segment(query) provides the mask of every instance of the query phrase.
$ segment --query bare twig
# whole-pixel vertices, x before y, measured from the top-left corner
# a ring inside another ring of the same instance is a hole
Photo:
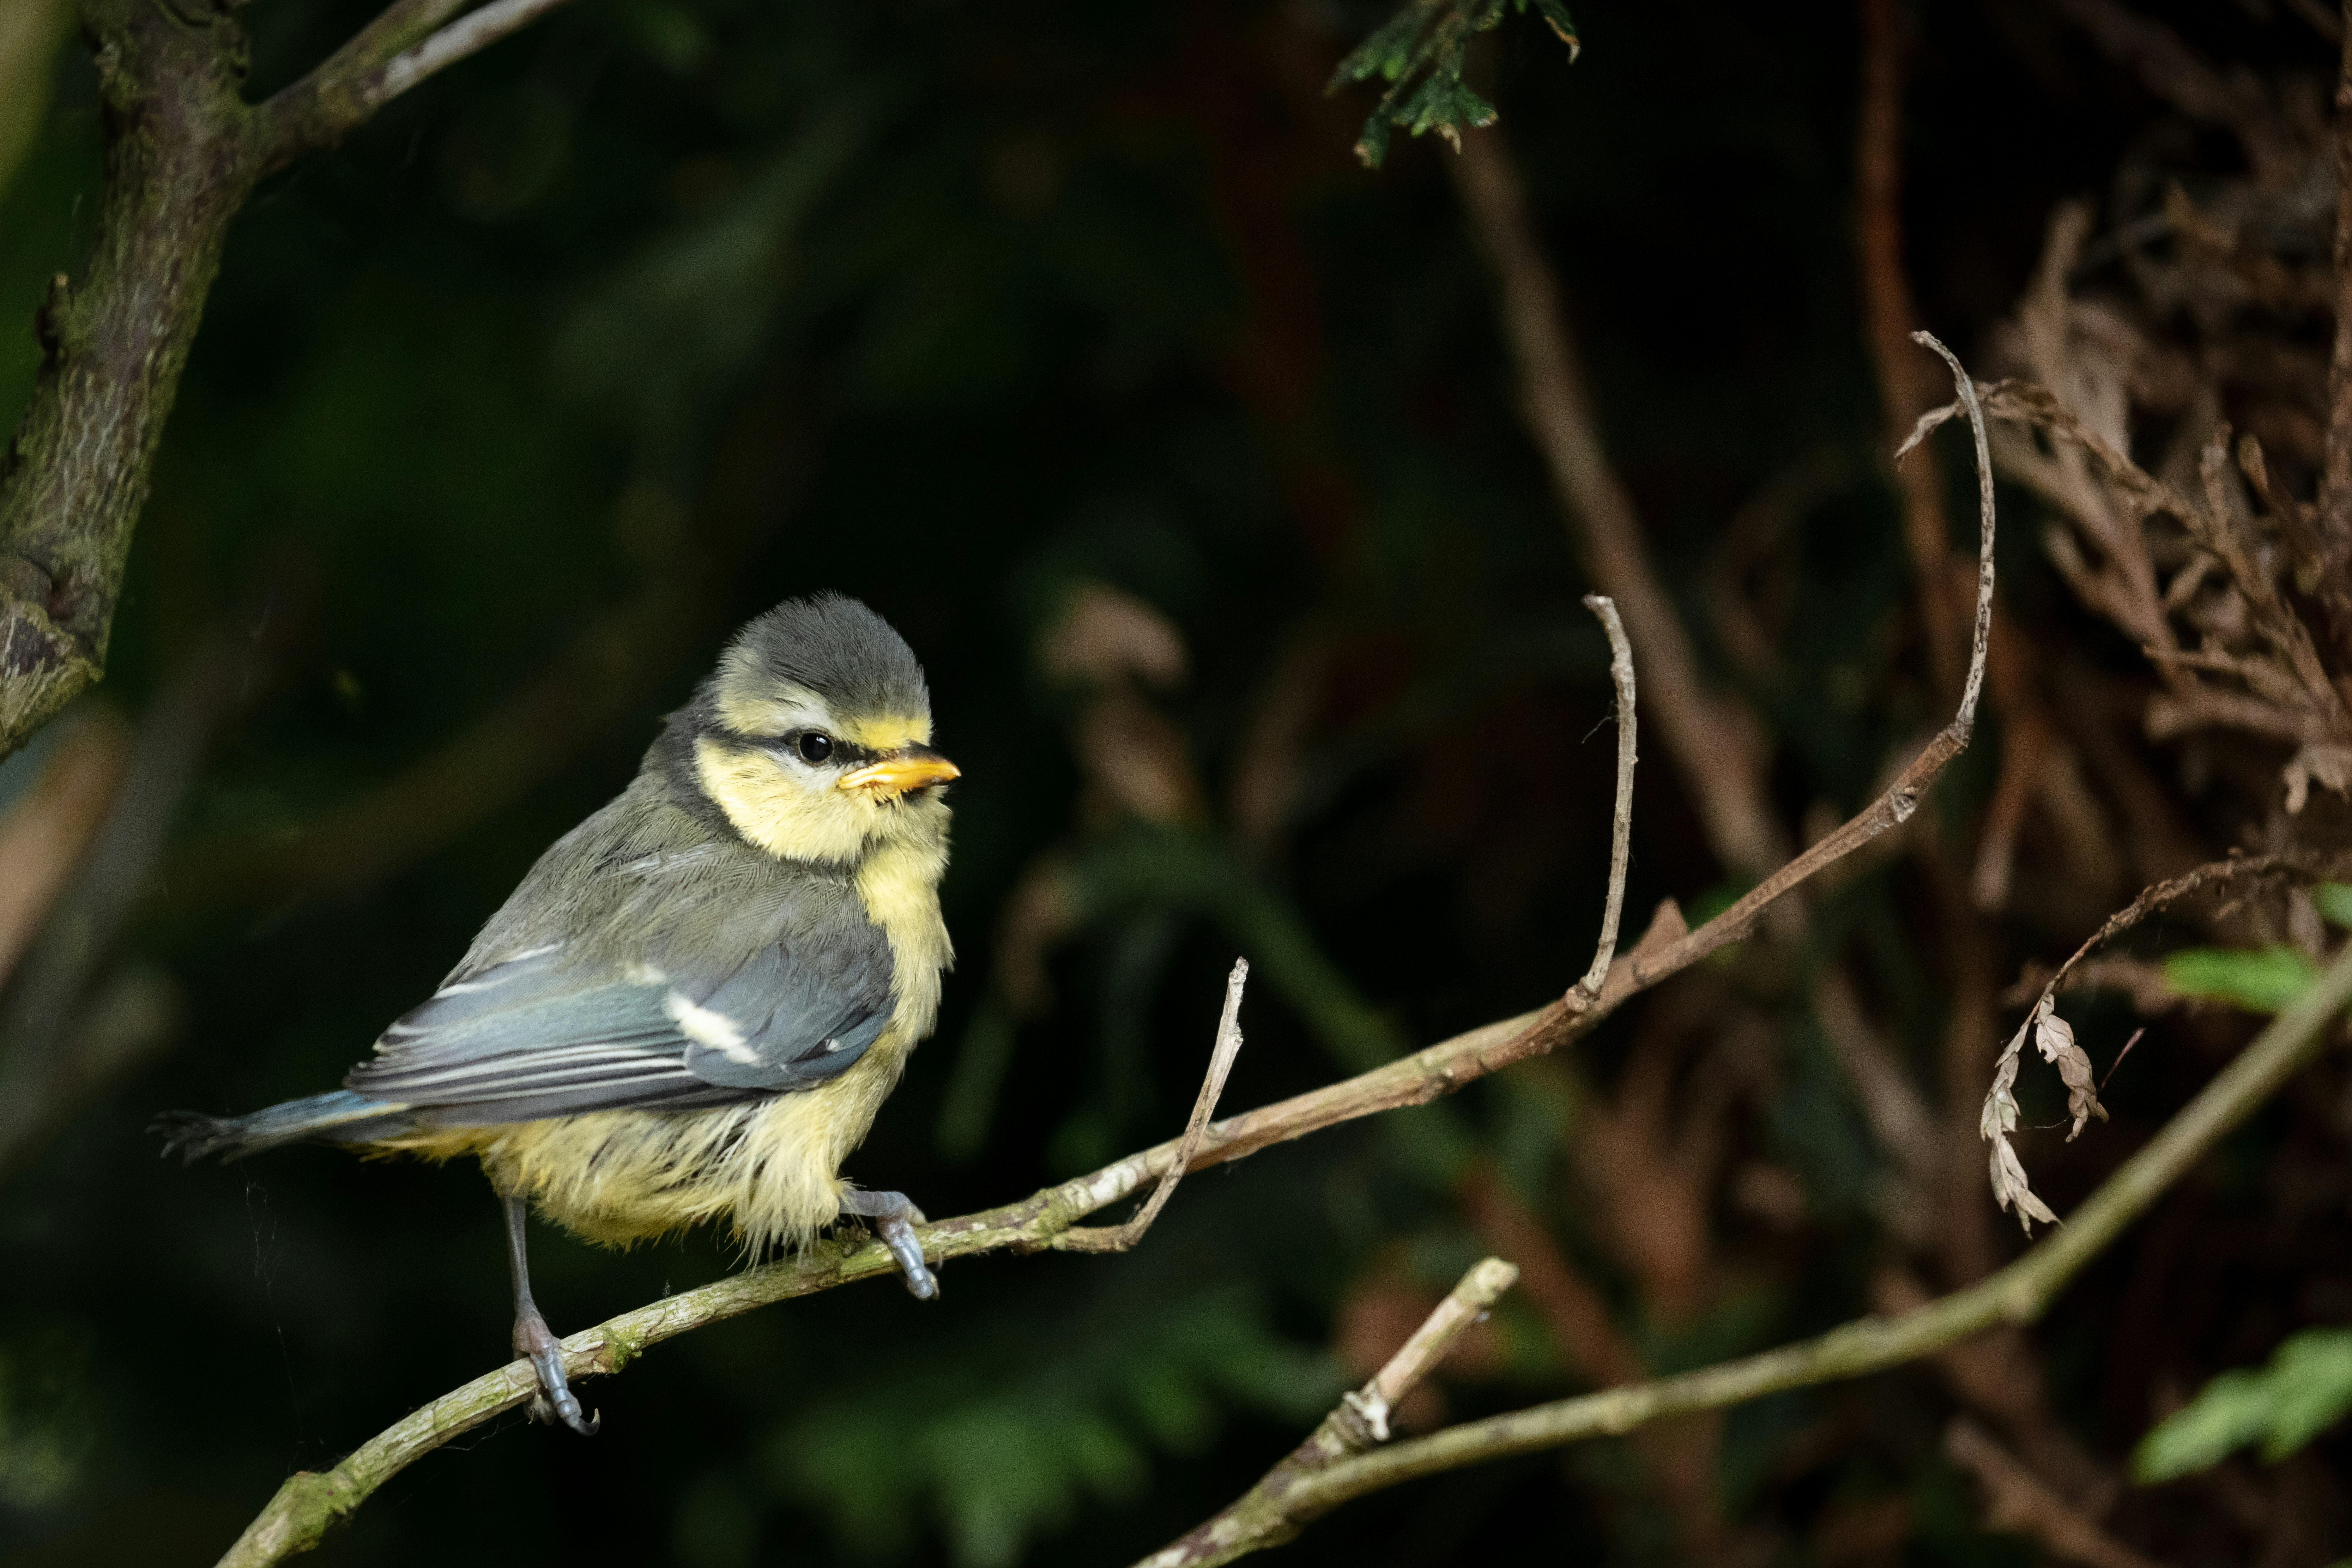
[[[2116,1070],[2147,1032],[2147,1027],[2143,1026],[2134,1031],[2118,1052],[2105,1075],[2101,1079],[2098,1088],[2102,1093]]]
[[[1614,603],[1603,595],[1587,595],[1582,601],[1602,622],[1612,647],[1611,673],[1617,691],[1618,759],[1612,825],[1611,869],[1601,930],[1591,967],[1567,995],[1571,1011],[1587,1011],[1598,997],[1609,971],[1616,945],[1628,868],[1633,780],[1637,756],[1637,715],[1635,674],[1630,644]]]
[[[2149,1559],[2115,1540],[1980,1428],[1964,1418],[1957,1418],[1946,1431],[1945,1453],[1957,1464],[1975,1474],[1987,1493],[1987,1524],[1992,1530],[2027,1535],[2057,1557],[2092,1568],[2156,1568]]]
[[[1688,780],[1712,849],[1729,869],[1758,876],[1783,854],[1783,834],[1769,815],[1761,739],[1746,711],[1706,692],[1688,636],[1645,556],[1639,513],[1609,463],[1551,273],[1500,133],[1490,129],[1465,141],[1460,157],[1445,160],[1475,234],[1498,275],[1504,333],[1518,370],[1524,415],[1562,503],[1580,522],[1586,564],[1600,588],[1615,601],[1643,651],[1650,700],[1674,760]]]
[[[1419,1478],[1601,1436],[1622,1435],[1667,1416],[1717,1408],[1798,1387],[1856,1377],[1921,1358],[2001,1323],[2025,1323],[2038,1319],[2063,1288],[2192,1164],[2318,1052],[2333,1016],[2352,1001],[2352,945],[2200,1094],[2092,1194],[2067,1226],[1987,1279],[1893,1319],[1866,1317],[1808,1341],[1701,1370],[1578,1397],[1456,1426],[1332,1462],[1297,1476],[1254,1515],[1255,1537],[1226,1542],[1222,1562],[1288,1538],[1316,1517],[1348,1500]]]
[[[303,153],[334,143],[391,100],[433,75],[531,23],[567,0],[497,0],[447,22],[469,0],[398,0],[359,34],[301,79],[280,91],[258,110],[265,171],[280,167]]]
[[[1237,959],[1229,977],[1224,1004],[1213,1048],[1212,1060],[1176,1153],[1142,1209],[1124,1224],[1110,1227],[1072,1227],[1055,1238],[1053,1245],[1063,1251],[1122,1252],[1138,1243],[1164,1208],[1198,1151],[1243,1041],[1238,1015],[1249,970],[1247,959]]]
[[[523,27],[567,0],[492,0],[489,4],[458,19],[414,47],[394,58],[384,69],[374,102],[376,107],[413,87],[433,74]]]
[[[1361,1436],[1351,1447],[1390,1440],[1389,1415],[1452,1351],[1462,1337],[1518,1278],[1517,1267],[1501,1258],[1491,1257],[1472,1267],[1417,1331],[1361,1389],[1349,1394],[1330,1418],[1355,1436],[1360,1429]]]
[[[1360,1390],[1350,1392],[1306,1441],[1266,1473],[1255,1487],[1225,1510],[1168,1547],[1141,1561],[1136,1568],[1211,1568],[1296,1534],[1297,1526],[1286,1519],[1283,1497],[1304,1478],[1327,1468],[1332,1462],[1389,1440],[1388,1414],[1442,1361],[1462,1336],[1516,1280],[1519,1270],[1508,1261],[1490,1257],[1475,1265],[1382,1369]]]

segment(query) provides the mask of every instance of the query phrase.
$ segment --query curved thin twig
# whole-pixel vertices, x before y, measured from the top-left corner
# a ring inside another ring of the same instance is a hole
[[[1630,644],[1613,600],[1603,595],[1586,595],[1581,602],[1601,620],[1612,648],[1611,672],[1617,692],[1618,753],[1610,875],[1601,931],[1591,967],[1568,994],[1568,1005],[1575,1012],[1587,1011],[1598,998],[1612,961],[1617,940],[1629,861],[1633,778],[1637,758],[1637,715],[1635,674]]]
[[[1055,1238],[1055,1246],[1061,1250],[1120,1252],[1131,1248],[1145,1234],[1166,1205],[1197,1153],[1244,1038],[1237,1020],[1250,966],[1245,958],[1240,958],[1230,973],[1223,1009],[1213,1049],[1212,1061],[1176,1153],[1141,1210],[1123,1225],[1110,1227],[1072,1227]]]

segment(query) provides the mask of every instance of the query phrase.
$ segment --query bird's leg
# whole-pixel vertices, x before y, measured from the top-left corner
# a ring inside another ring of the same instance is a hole
[[[569,1388],[560,1342],[535,1305],[530,1289],[526,1252],[527,1205],[521,1195],[501,1193],[500,1197],[505,1218],[516,1318],[513,1333],[514,1352],[532,1363],[540,1386],[530,1405],[530,1419],[551,1424],[558,1420],[583,1436],[593,1436],[601,1426],[601,1415],[583,1420],[579,1401]]]
[[[913,1233],[913,1226],[924,1221],[924,1215],[902,1193],[848,1189],[841,1194],[841,1212],[875,1220],[879,1237],[899,1265],[909,1291],[919,1299],[931,1300],[939,1295],[938,1280],[927,1265],[921,1248]]]

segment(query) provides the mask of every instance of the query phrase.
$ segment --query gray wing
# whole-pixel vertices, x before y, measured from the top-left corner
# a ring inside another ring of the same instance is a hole
[[[510,1122],[616,1108],[683,1110],[723,1104],[815,1087],[858,1061],[889,1021],[892,964],[887,940],[878,928],[862,920],[764,943],[731,970],[675,973],[568,961],[563,943],[548,943],[457,977],[385,1031],[373,1058],[346,1075],[347,1088],[420,1111],[432,1125]]]

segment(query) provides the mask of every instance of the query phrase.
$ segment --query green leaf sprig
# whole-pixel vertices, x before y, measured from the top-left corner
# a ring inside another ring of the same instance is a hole
[[[1462,130],[1482,128],[1494,122],[1497,110],[1461,80],[1471,38],[1499,25],[1507,11],[1536,9],[1576,59],[1580,47],[1573,22],[1561,0],[1412,0],[1340,62],[1328,90],[1332,92],[1378,77],[1391,84],[1368,118],[1355,150],[1367,167],[1380,168],[1387,152],[1391,127],[1403,127],[1415,137],[1433,130],[1459,152]]]

